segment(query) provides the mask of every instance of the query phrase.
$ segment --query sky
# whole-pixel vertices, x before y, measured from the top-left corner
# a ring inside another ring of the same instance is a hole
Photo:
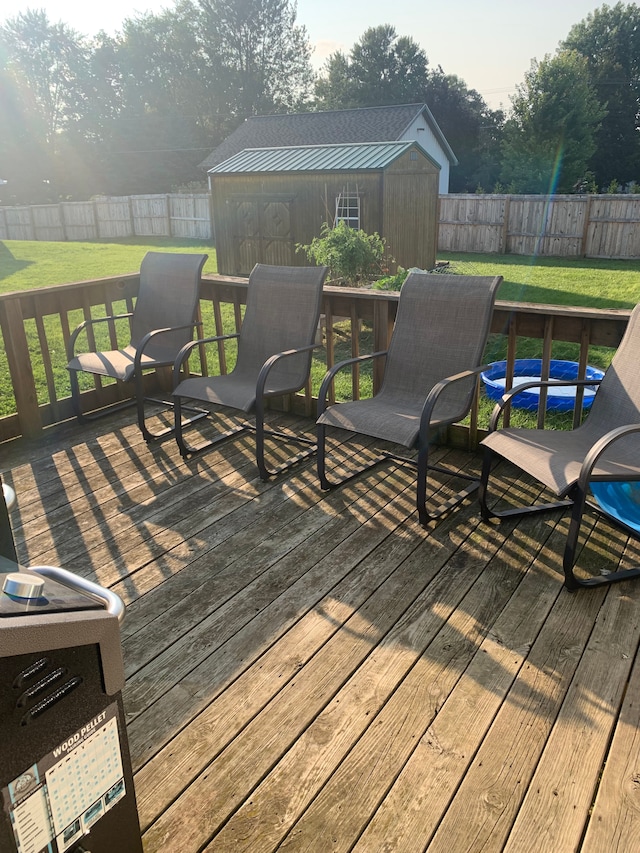
[[[477,90],[491,108],[510,107],[509,97],[523,81],[533,59],[542,60],[546,54],[553,54],[570,29],[603,3],[590,0],[492,0],[482,3],[477,0],[442,0],[430,3],[414,0],[297,0],[298,23],[305,26],[314,49],[313,64],[318,71],[328,56],[336,50],[347,52],[369,27],[387,24],[394,26],[399,36],[410,36],[425,50],[431,68],[441,67],[446,74],[456,74],[471,88]],[[92,36],[102,29],[111,34],[116,32],[125,18],[149,11],[157,13],[174,5],[170,0],[110,0],[103,2],[72,0],[11,0],[0,14],[1,21],[29,8],[45,9],[51,22],[62,21],[87,36]]]

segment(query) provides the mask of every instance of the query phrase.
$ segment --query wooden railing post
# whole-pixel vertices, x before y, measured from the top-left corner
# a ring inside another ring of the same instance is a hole
[[[390,331],[389,301],[376,300],[374,304],[373,339],[373,344],[374,352],[385,350],[389,347]],[[373,364],[373,394],[377,393],[382,384],[386,359],[384,358],[376,358]]]
[[[18,418],[22,435],[29,438],[37,437],[42,431],[43,425],[39,408],[31,361],[20,300],[16,298],[0,302],[0,322],[14,393]]]

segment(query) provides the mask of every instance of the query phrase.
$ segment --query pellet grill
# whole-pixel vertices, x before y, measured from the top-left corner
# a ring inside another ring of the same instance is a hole
[[[121,600],[113,593],[61,568],[49,566],[25,568],[0,555],[0,791],[3,805],[0,811],[0,853],[142,853],[142,848],[121,693],[124,679],[119,623],[125,613]]]

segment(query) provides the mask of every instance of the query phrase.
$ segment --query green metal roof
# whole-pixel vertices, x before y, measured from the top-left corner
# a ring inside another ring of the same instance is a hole
[[[269,172],[360,170],[372,170],[383,169],[411,148],[418,150],[430,161],[435,162],[414,140],[404,141],[353,144],[342,144],[245,149],[209,170],[209,174],[224,173]]]

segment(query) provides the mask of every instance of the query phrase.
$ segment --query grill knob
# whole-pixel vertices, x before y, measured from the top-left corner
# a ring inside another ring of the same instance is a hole
[[[4,581],[2,591],[11,596],[26,599],[37,599],[41,597],[45,581],[43,578],[36,577],[30,574],[17,572],[8,574]]]

